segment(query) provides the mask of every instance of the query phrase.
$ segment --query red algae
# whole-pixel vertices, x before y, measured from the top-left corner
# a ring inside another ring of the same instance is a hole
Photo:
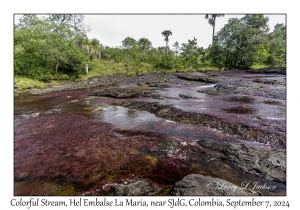
[[[225,162],[222,155],[216,151],[210,150],[196,143],[203,139],[212,139],[218,142],[233,142],[247,144],[260,149],[273,150],[280,146],[270,144],[273,135],[280,135],[285,138],[285,100],[276,98],[266,98],[259,96],[261,90],[256,90],[247,95],[210,95],[196,91],[202,88],[214,88],[213,85],[190,86],[185,84],[181,87],[171,87],[157,91],[161,95],[160,99],[139,97],[124,99],[119,99],[89,96],[89,90],[81,90],[51,93],[46,95],[21,97],[15,99],[14,144],[14,192],[15,196],[24,195],[110,195],[114,186],[125,181],[129,182],[135,177],[147,179],[152,186],[158,186],[162,188],[161,195],[166,195],[171,186],[188,174],[196,173],[221,178],[238,185],[243,181],[258,181],[262,179],[245,173]],[[158,113],[141,110],[114,104],[128,101],[158,102],[161,106],[170,105],[175,107],[161,111],[158,118]],[[237,80],[227,75],[236,76],[250,80],[260,75],[230,71],[223,73],[219,76],[231,81]],[[267,132],[271,139],[265,142],[250,141],[242,135],[248,134],[254,139],[259,139],[262,132]],[[235,134],[219,128],[220,122],[225,123],[227,128],[239,132]],[[285,185],[281,184],[279,193],[273,192],[268,195],[285,195]],[[280,85],[270,88],[276,90],[281,89]],[[191,96],[186,98],[181,98],[179,94]],[[180,115],[185,119],[179,120]],[[164,114],[171,114],[166,118]],[[279,81],[284,82],[280,76]]]

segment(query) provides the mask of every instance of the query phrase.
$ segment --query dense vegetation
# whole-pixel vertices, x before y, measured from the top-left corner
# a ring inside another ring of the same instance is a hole
[[[14,38],[14,68],[15,80],[23,77],[44,81],[49,81],[57,79],[84,79],[88,77],[116,73],[126,73],[132,75],[155,71],[171,71],[205,69],[230,69],[234,68],[241,69],[249,68],[254,65],[273,66],[283,66],[286,62],[286,27],[282,24],[277,24],[274,31],[270,32],[268,26],[268,17],[259,14],[247,15],[240,19],[234,18],[229,20],[227,24],[217,33],[213,32],[213,43],[206,49],[197,45],[197,39],[193,38],[185,43],[180,44],[176,42],[171,48],[168,44],[172,31],[168,29],[160,33],[166,42],[166,46],[155,48],[149,39],[142,37],[138,41],[128,36],[123,40],[120,47],[113,47],[103,46],[98,39],[89,39],[86,34],[88,29],[84,24],[84,15],[66,14],[62,15],[56,14],[40,17],[36,15],[23,15],[18,24],[15,25]],[[205,16],[214,29],[216,17],[225,16],[213,14]],[[86,74],[87,67],[90,72]]]
[[[207,59],[220,68],[230,68],[245,69],[250,67],[254,64],[264,64],[268,66],[281,66],[286,64],[286,27],[282,24],[276,24],[274,32],[269,33],[268,22],[268,18],[258,14],[256,15],[247,15],[241,19],[233,18],[220,30],[214,38],[214,42],[208,53]]]

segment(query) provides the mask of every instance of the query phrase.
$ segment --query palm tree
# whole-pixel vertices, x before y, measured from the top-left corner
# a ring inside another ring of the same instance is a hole
[[[169,39],[168,38],[171,34],[172,36],[172,34],[171,30],[166,30],[162,32],[162,34],[165,38],[164,41],[166,41],[166,54],[168,54],[168,43]]]
[[[212,44],[213,44],[215,29],[216,18],[218,17],[222,17],[225,15],[223,14],[206,14],[205,17],[205,19],[208,19],[208,23],[213,27]]]

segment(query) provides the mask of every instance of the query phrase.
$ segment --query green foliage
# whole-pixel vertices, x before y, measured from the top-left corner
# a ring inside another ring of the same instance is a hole
[[[268,50],[269,54],[265,62],[265,64],[272,66],[282,66],[286,65],[286,27],[282,24],[277,24],[273,33],[270,34],[269,46]]]
[[[183,43],[181,49],[181,54],[185,60],[190,69],[194,67],[192,66],[199,60],[199,56],[204,54],[204,49],[197,46],[197,38],[196,40],[195,36],[193,40],[188,40],[188,43]]]
[[[162,32],[162,34],[165,38],[164,41],[166,41],[166,49],[165,47],[166,51],[166,56],[168,53],[168,46],[169,38],[168,38],[171,34],[172,36],[172,34],[171,30],[166,30]]]
[[[221,67],[243,69],[249,68],[251,66],[256,63],[261,62],[267,57],[266,52],[265,46],[268,42],[267,36],[268,28],[267,23],[269,18],[266,18],[262,15],[247,15],[241,19],[234,18],[230,19],[228,23],[216,34],[213,46],[209,50],[209,55],[207,56],[211,61],[215,65]]]
[[[117,62],[113,62],[107,63],[107,61],[101,60],[92,60],[91,63],[92,68],[89,74],[80,75],[76,80],[83,80],[87,79],[91,77],[99,76],[103,76],[115,74],[138,75],[148,73],[156,71],[151,64],[145,63],[141,63],[138,65],[134,64],[136,63]]]
[[[43,86],[38,81],[48,82],[61,79],[71,79],[80,80],[95,76],[108,75],[118,73],[130,75],[137,75],[157,71],[187,71],[230,68],[243,69],[264,66],[282,66],[286,64],[286,27],[282,24],[277,24],[274,31],[269,34],[268,18],[260,14],[246,15],[242,19],[232,18],[215,36],[213,31],[214,43],[205,50],[197,45],[197,39],[193,39],[181,44],[175,42],[172,50],[168,47],[169,37],[172,33],[170,29],[162,32],[166,46],[154,48],[150,40],[144,37],[136,40],[128,36],[123,40],[120,47],[113,47],[103,46],[97,38],[89,39],[86,34],[89,29],[83,23],[84,16],[72,14],[56,14],[46,16],[24,15],[14,29],[14,74],[19,78],[31,78],[34,85],[26,85],[25,79],[19,80],[19,84],[24,83],[24,85],[17,85],[22,89]],[[209,22],[214,28],[216,19],[224,15],[221,14],[206,15]],[[84,71],[87,63],[89,70],[88,74]]]
[[[21,91],[33,88],[43,89],[49,86],[46,85],[46,84],[37,80],[32,79],[23,77],[15,76],[14,79],[14,83],[16,88]]]
[[[173,56],[169,56],[165,55],[163,57],[162,55],[160,62],[158,62],[155,66],[155,68],[160,69],[174,69],[176,64],[175,61],[174,57]]]
[[[80,23],[82,19],[82,16],[74,15],[51,15],[47,17],[40,18],[35,15],[24,15],[19,24],[15,26],[14,43],[14,58],[15,74],[27,76],[34,78],[47,78],[54,73],[59,71],[67,73],[76,74],[81,73],[79,67],[86,59],[84,52],[76,44],[76,37],[81,37],[83,32],[79,30]],[[71,24],[75,24],[76,22],[77,26]]]

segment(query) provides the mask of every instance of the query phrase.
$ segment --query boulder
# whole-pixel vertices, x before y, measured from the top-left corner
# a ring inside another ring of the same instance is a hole
[[[160,191],[161,191],[161,188],[156,186],[152,187],[150,186],[148,181],[144,179],[138,178],[134,178],[132,181],[132,182],[124,184],[119,184],[114,187],[113,191],[113,195],[118,196],[135,196],[150,195],[154,195]]]
[[[170,195],[177,196],[246,196],[257,195],[251,192],[236,185],[227,181],[222,179],[205,176],[198,174],[191,174],[186,176],[181,180],[173,185],[170,192]]]
[[[178,77],[182,79],[196,81],[201,82],[210,83],[214,84],[218,82],[219,80],[211,76],[205,76],[193,74],[177,74]]]
[[[285,183],[286,181],[286,150],[282,149],[272,150],[257,149],[259,148],[249,146],[245,144],[232,143],[228,142],[217,142],[213,140],[207,139],[198,141],[198,144],[202,146],[211,150],[217,151],[222,154],[216,158],[222,159],[229,164],[247,173],[269,180],[273,180],[278,182]]]
[[[191,96],[190,95],[180,94],[179,94],[179,97],[184,99],[195,98]]]

